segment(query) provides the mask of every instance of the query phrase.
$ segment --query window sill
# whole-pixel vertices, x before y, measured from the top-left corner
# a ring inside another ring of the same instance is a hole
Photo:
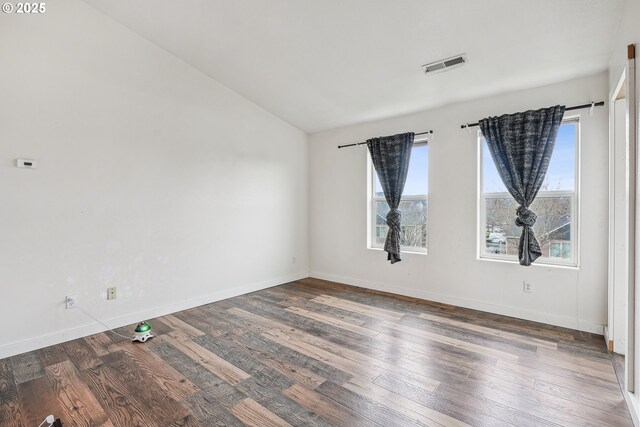
[[[422,250],[416,249],[407,249],[401,248],[401,253],[404,254],[427,255],[428,253],[426,249]],[[384,252],[384,248],[371,247],[367,247],[368,250],[378,251],[380,252]]]
[[[550,263],[542,261],[536,261],[530,265],[535,267],[552,268],[556,268],[572,270],[579,270],[579,265],[575,264],[570,264]],[[510,259],[489,257],[483,256],[478,256],[476,260],[483,261],[511,264],[519,265],[518,260]]]

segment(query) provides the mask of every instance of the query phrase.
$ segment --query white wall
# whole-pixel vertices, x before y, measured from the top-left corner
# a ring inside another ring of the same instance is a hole
[[[105,329],[77,310],[64,310],[65,295],[78,295],[80,306],[114,327],[308,275],[308,142],[305,134],[243,98],[81,2],[74,0],[55,0],[41,16],[0,15],[0,169],[0,358]],[[36,158],[41,166],[36,170],[17,169],[14,164],[16,158]],[[119,299],[105,301],[107,286],[118,286]]]
[[[640,73],[638,69],[640,53],[640,0],[627,0],[625,6],[613,47],[612,57],[610,63],[609,88],[612,94],[627,63],[627,45],[636,43],[636,122],[637,126],[636,135],[640,135]],[[635,425],[638,425],[640,398],[640,316],[636,313],[635,326],[635,347],[634,355],[635,373],[635,394],[626,394],[628,404],[634,420]],[[640,254],[636,241],[636,296],[635,304],[637,313],[640,306],[640,292],[638,292],[638,272],[638,258]],[[638,218],[636,218],[636,230],[638,230]],[[640,191],[640,186],[636,186],[636,191]],[[640,201],[640,197],[636,196],[636,202]]]
[[[535,265],[526,269],[518,264],[477,259],[477,133],[460,130],[460,124],[475,121],[486,116],[519,111],[562,103],[568,106],[606,99],[608,79],[605,73],[595,76],[404,116],[310,135],[311,276],[317,277],[554,324],[600,333],[607,317],[607,289],[608,113],[606,108],[597,108],[591,118],[587,110],[579,111],[581,122],[582,195],[581,200],[580,269]],[[361,141],[370,137],[408,131],[424,131],[432,128],[436,134],[429,151],[429,251],[428,255],[404,254],[402,262],[390,266],[384,252],[366,249],[367,234],[366,148],[336,149],[337,145]],[[534,293],[523,293],[522,283],[525,279],[535,286]]]

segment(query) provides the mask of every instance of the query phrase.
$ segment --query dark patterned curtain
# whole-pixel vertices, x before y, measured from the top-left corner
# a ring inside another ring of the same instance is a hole
[[[544,180],[555,143],[557,132],[563,117],[565,106],[556,106],[548,108],[480,120],[479,124],[497,169],[507,189],[519,205],[516,212],[516,225],[523,228],[519,244],[519,260],[521,265],[528,266],[542,254],[539,244],[531,227],[535,224],[537,217],[529,208],[536,196]]]
[[[367,140],[367,144],[372,160],[375,169],[383,190],[385,198],[390,208],[386,220],[389,227],[385,242],[384,249],[388,254],[387,259],[393,264],[400,261],[401,231],[401,213],[398,208],[406,180],[414,137],[414,133],[406,133],[392,136],[375,138]]]

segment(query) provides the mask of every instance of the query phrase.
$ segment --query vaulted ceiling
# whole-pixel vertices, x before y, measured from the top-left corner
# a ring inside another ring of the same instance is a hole
[[[426,109],[458,101],[547,84],[596,73],[606,69],[624,0],[227,0],[83,0],[120,23],[293,125],[309,133]],[[468,63],[459,68],[425,78],[420,65],[462,53],[468,54]]]

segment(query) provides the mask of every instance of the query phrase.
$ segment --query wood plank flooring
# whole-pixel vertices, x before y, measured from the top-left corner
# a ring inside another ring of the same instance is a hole
[[[280,427],[290,426],[347,427],[370,426],[633,426],[608,352],[601,336],[317,280],[307,279],[150,320],[156,337],[144,344],[131,342],[108,332],[0,360],[0,426],[36,426],[51,412],[67,426]],[[133,327],[117,329],[128,336]]]

